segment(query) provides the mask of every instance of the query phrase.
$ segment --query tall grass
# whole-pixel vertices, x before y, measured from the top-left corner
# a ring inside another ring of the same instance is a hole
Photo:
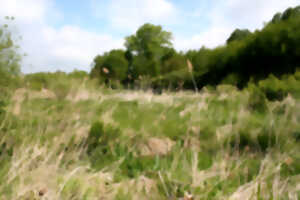
[[[62,74],[53,79],[47,74],[44,78],[48,81],[39,89],[31,84],[40,84],[27,76],[23,81],[27,82],[24,88],[9,91],[10,95],[0,107],[1,111],[0,116],[0,199],[133,199],[175,199],[192,197],[196,199],[299,199],[300,147],[299,142],[300,102],[296,96],[287,95],[279,101],[269,101],[258,86],[250,86],[241,92],[232,86],[221,85],[214,89],[204,89],[195,94],[188,92],[153,94],[152,92],[99,89],[95,83],[80,76],[69,76]],[[55,84],[63,84],[68,88],[62,92]],[[44,95],[46,91],[55,95]],[[20,107],[18,112],[14,112],[16,107]]]

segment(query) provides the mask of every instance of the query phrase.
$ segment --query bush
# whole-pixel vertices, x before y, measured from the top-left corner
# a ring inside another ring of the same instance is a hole
[[[236,150],[242,151],[248,149],[256,149],[256,140],[251,137],[251,133],[249,133],[241,131],[241,132],[238,133],[231,136],[229,140],[230,147],[233,149],[238,149]]]
[[[88,73],[85,71],[83,71],[75,70],[67,75],[70,77],[76,79],[83,79],[88,77]]]
[[[270,100],[281,100],[285,97],[286,97],[288,93],[286,89],[285,84],[274,76],[275,75],[271,75],[266,79],[264,80],[259,82],[259,88],[265,93],[266,97]]]
[[[122,174],[123,174],[131,178],[139,176],[141,173],[147,171],[147,170],[152,171],[156,163],[155,160],[155,158],[151,156],[146,156],[134,157],[131,152],[128,156],[126,156],[120,167],[121,171],[122,169]]]
[[[100,138],[102,138],[104,134],[103,125],[103,124],[99,122],[94,122],[96,123],[93,123],[90,130],[89,135],[86,142],[88,146],[88,147],[87,151],[89,155],[100,143]]]
[[[276,137],[275,133],[271,131],[271,132],[267,130],[263,130],[257,137],[258,144],[260,149],[264,152],[270,147],[271,147],[275,146],[276,142]]]
[[[68,94],[70,90],[70,86],[66,83],[56,83],[53,88],[54,92],[56,96],[59,100],[65,99]]]
[[[86,141],[87,149],[87,153],[89,156],[91,163],[94,168],[98,170],[103,168],[103,167],[107,166],[118,158],[118,157],[123,155],[126,150],[119,145],[111,146],[112,142],[116,143],[116,139],[120,136],[120,132],[119,129],[116,129],[111,126],[104,127],[103,123],[101,122],[96,122],[94,123],[93,123],[90,130],[89,135]]]
[[[267,102],[265,94],[261,91],[262,90],[253,84],[250,84],[248,88],[249,94],[250,92],[248,103],[248,108],[253,111],[261,112],[265,112],[267,109]]]
[[[39,91],[44,88],[49,88],[50,82],[50,77],[51,77],[49,73],[34,73],[36,74],[32,74],[26,75],[25,80],[25,82],[31,89]]]
[[[6,74],[10,76],[18,76],[20,73],[20,64],[21,56],[19,55],[17,50],[18,48],[14,43],[12,33],[8,25],[6,24],[2,26],[0,25],[0,74]],[[6,20],[12,20],[11,18],[6,18]],[[9,21],[7,22],[10,23]]]
[[[246,120],[241,124],[239,129],[235,133],[231,135],[225,140],[225,144],[229,144],[229,145],[232,150],[247,151],[257,151],[266,152],[270,148],[276,148],[280,149],[285,144],[285,140],[287,140],[283,138],[283,135],[273,128],[270,121],[266,121],[265,118],[266,118],[265,114],[261,115],[260,113],[257,113],[243,120]],[[288,137],[286,134],[284,137]]]
[[[266,152],[268,148],[274,147],[276,144],[276,137],[274,133],[270,133],[270,134],[266,131],[261,131],[257,136],[253,136],[251,132],[240,132],[239,134],[235,134],[230,137],[229,142],[231,149],[236,149],[240,151],[245,151],[243,150],[250,151],[248,150],[254,151],[261,150],[259,151]]]

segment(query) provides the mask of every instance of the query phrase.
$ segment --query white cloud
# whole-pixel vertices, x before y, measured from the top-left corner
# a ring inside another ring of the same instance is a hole
[[[117,40],[113,38],[109,35],[101,35],[94,33],[82,30],[81,28],[74,26],[65,26],[60,29],[55,29],[52,27],[44,26],[39,34],[42,41],[38,40],[36,44],[33,45],[34,48],[28,49],[32,55],[36,55],[40,58],[33,60],[35,61],[34,65],[38,65],[39,69],[55,71],[57,69],[65,71],[70,71],[75,68],[83,70],[89,70],[89,66],[93,59],[97,54],[102,53],[109,50],[113,48],[122,48],[123,40]]]
[[[226,2],[218,0],[219,1],[217,5],[211,13],[211,17],[215,25],[229,26],[247,28],[253,31],[254,30],[263,27],[263,23],[271,20],[274,14],[278,12],[282,12],[289,7],[293,7],[299,5],[300,1],[298,0],[253,0],[249,1],[233,0],[227,0]]]
[[[19,42],[24,52],[28,54],[24,59],[22,66],[23,72],[50,71],[61,70],[70,71],[75,68],[89,70],[89,66],[94,56],[114,48],[122,48],[123,44],[123,38],[115,38],[108,34],[94,33],[77,26],[72,26],[67,24],[59,28],[49,25],[50,21],[60,20],[65,17],[55,6],[55,0],[1,0],[0,13],[0,23],[3,22],[3,16],[16,16],[15,22],[19,34],[23,39]],[[199,16],[199,27],[201,24],[201,19],[205,14],[205,20],[209,19],[210,25],[202,31],[189,37],[184,36],[175,30],[171,30],[174,34],[174,47],[179,50],[198,49],[202,46],[213,47],[223,44],[235,28],[248,28],[252,31],[263,26],[263,22],[269,21],[275,13],[300,4],[300,0],[254,0],[250,1],[234,0],[208,0],[204,3],[212,3],[212,9],[205,12],[198,16],[196,12],[191,14],[195,17]],[[189,11],[179,10],[175,3],[171,3],[171,0],[121,0],[107,1],[92,0],[93,14],[97,16],[102,20],[111,24],[116,30],[116,32],[129,31],[133,33],[138,27],[147,22],[158,24],[168,25],[174,27],[178,25],[188,31],[191,24],[180,24],[183,21],[189,22],[188,19],[180,20],[188,15]],[[195,11],[202,7],[195,4]]]
[[[46,11],[46,7],[49,7],[50,1],[44,0],[37,1],[35,0],[28,0],[24,1],[14,0],[5,0],[1,2],[0,11],[0,12],[2,16],[13,16],[23,21],[32,21],[43,20],[45,16]]]
[[[173,23],[177,20],[178,15],[177,11],[175,7],[170,1],[166,0],[115,0],[105,5],[100,1],[92,0],[92,6],[95,16],[102,18],[108,19],[113,27],[119,29],[125,29],[131,31],[135,31],[138,27],[147,22],[156,24]]]
[[[196,34],[189,38],[185,38],[182,36],[175,36],[175,46],[177,49],[186,50],[191,48],[195,49],[199,49],[203,45],[211,48],[220,45],[224,44],[226,40],[230,35],[236,28],[247,28],[253,31],[256,29],[261,29],[264,22],[270,21],[275,13],[284,11],[287,8],[296,6],[300,4],[300,0],[253,0],[249,1],[235,0],[214,0],[213,3],[213,9],[209,13],[207,17],[210,21],[210,25],[207,29],[200,33]]]
[[[89,71],[93,57],[100,53],[107,51],[113,48],[121,48],[123,45],[123,40],[112,38],[112,36],[104,34],[99,34],[83,30],[79,27],[66,25],[60,28],[51,27],[48,23],[50,20],[63,18],[63,14],[58,12],[55,7],[53,0],[8,0],[1,2],[0,13],[0,18],[7,16],[13,16],[16,18],[13,24],[14,32],[17,32],[18,35],[22,36],[22,40],[18,42],[22,49],[22,51],[28,55],[23,58],[22,67],[22,71],[26,73],[42,71],[57,71],[55,70],[71,71],[75,68]],[[4,21],[1,18],[0,23]]]
[[[231,28],[221,27],[213,27],[208,30],[203,32],[204,33],[193,35],[193,36],[189,38],[180,36],[179,35],[175,35],[174,43],[174,47],[179,50],[187,51],[191,49],[199,49],[203,46],[211,48],[213,48],[222,44],[223,44],[227,37],[231,32]]]

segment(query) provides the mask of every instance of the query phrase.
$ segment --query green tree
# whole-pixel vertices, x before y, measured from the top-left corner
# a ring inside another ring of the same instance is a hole
[[[19,65],[21,58],[20,56],[17,52],[17,46],[15,45],[13,41],[11,32],[7,24],[3,24],[5,25],[0,26],[0,73],[4,76],[11,76],[11,75],[15,76],[19,74],[20,72],[20,63]],[[6,19],[9,23],[14,18],[6,17]]]
[[[273,24],[280,23],[278,22],[286,21],[292,18],[300,18],[300,6],[298,6],[294,8],[289,8],[284,11],[283,13],[279,13],[275,14],[270,23]]]
[[[116,50],[113,50],[107,53],[104,53],[104,55],[99,55],[95,57],[94,62],[94,67],[92,71],[92,76],[100,76],[106,83],[108,80],[112,80],[123,81],[127,78],[128,66],[128,61],[126,58],[125,51],[120,49]]]
[[[20,67],[19,63],[21,58],[17,52],[17,48],[14,44],[10,29],[9,30],[9,25],[5,24],[4,25],[0,25],[0,124],[3,119],[3,118],[5,111],[4,107],[5,107],[8,95],[12,85],[17,83],[17,81],[13,79],[18,76],[20,73]],[[14,18],[6,17],[7,23],[9,23]]]
[[[230,36],[227,40],[227,44],[234,41],[238,41],[242,40],[251,34],[251,32],[247,29],[236,29]]]
[[[156,26],[149,23],[145,24],[137,30],[136,34],[130,36],[125,39],[126,40],[125,45],[127,49],[133,56],[133,62],[132,66],[135,73],[135,75],[146,75],[155,76],[160,74],[161,60],[164,54],[166,47],[172,47],[171,38],[172,40],[172,34],[169,32],[163,30],[161,26]]]

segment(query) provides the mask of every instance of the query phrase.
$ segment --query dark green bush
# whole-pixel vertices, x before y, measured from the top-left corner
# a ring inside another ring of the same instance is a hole
[[[89,135],[86,142],[88,146],[88,147],[87,151],[89,155],[100,143],[100,140],[103,136],[104,135],[103,124],[100,122],[97,122],[93,123],[90,130]]]
[[[263,130],[257,137],[258,144],[260,149],[264,152],[269,148],[275,146],[276,142],[276,137],[274,132],[271,132],[267,130]]]
[[[265,93],[266,97],[270,100],[281,100],[285,97],[286,97],[288,93],[286,87],[285,88],[285,83],[276,78],[274,75],[270,75],[267,79],[264,80],[259,82],[259,88]]]
[[[253,111],[262,112],[268,111],[267,110],[267,102],[265,94],[256,86],[253,84],[249,84],[248,90],[250,94],[249,97],[248,104],[248,108]]]
[[[96,122],[94,123],[93,123],[90,130],[89,135],[86,141],[87,151],[87,153],[90,159],[92,166],[96,169],[101,169],[116,160],[125,155],[127,151],[127,149],[120,145],[112,145],[113,141],[115,144],[120,136],[120,132],[119,129],[117,129],[111,126],[106,126],[105,128],[102,122]]]
[[[234,150],[245,151],[243,150],[250,151],[260,151],[265,152],[270,148],[274,147],[277,143],[276,142],[276,137],[275,133],[266,129],[263,128],[257,136],[253,136],[250,130],[249,131],[249,132],[242,130],[239,134],[235,134],[230,137],[229,140],[230,147]]]
[[[247,148],[251,148],[252,150],[256,149],[256,141],[251,137],[251,133],[247,133],[247,132],[242,131],[238,134],[235,134],[230,137],[229,139],[229,143],[230,147],[234,150],[240,150],[242,151],[246,149]],[[227,143],[227,140],[224,142]]]
[[[126,156],[120,167],[122,174],[126,175],[131,178],[139,176],[140,174],[144,172],[145,173],[148,169],[148,171],[152,171],[154,169],[155,163],[155,158],[152,156],[142,156],[136,157],[131,153]]]

